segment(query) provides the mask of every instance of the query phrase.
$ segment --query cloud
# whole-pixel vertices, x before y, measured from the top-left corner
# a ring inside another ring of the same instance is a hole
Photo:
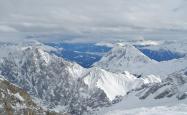
[[[0,32],[17,32],[17,30],[16,29],[6,25],[0,25]]]
[[[155,33],[164,32],[168,33],[177,32],[183,32],[183,33],[187,31],[187,18],[186,14],[187,10],[187,0],[75,0],[11,0],[0,0],[0,31],[15,31],[32,35],[57,35],[66,38],[74,36],[76,38],[89,38],[87,37],[97,38],[106,37],[121,38],[126,36],[126,34],[136,34]]]

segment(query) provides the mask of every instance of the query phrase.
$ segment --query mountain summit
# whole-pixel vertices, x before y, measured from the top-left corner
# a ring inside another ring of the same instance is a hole
[[[114,48],[105,55],[99,62],[95,63],[95,66],[98,66],[102,68],[113,72],[117,72],[130,71],[130,72],[134,70],[142,67],[148,64],[152,63],[156,63],[156,61],[152,60],[148,57],[146,56],[140,51],[132,45],[128,44],[122,44],[118,43],[118,44],[114,46]]]

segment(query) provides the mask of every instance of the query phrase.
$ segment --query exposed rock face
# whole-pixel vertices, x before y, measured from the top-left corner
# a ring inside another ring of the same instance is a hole
[[[95,108],[101,106],[109,105],[110,103],[104,92],[101,90],[96,88],[91,90],[89,90],[88,86],[84,83],[81,77],[85,70],[77,64],[65,61],[64,59],[54,56],[50,55],[39,48],[35,47],[27,47],[29,48],[23,49],[19,52],[14,52],[9,54],[9,56],[3,59],[0,68],[1,74],[12,83],[16,84],[25,90],[31,95],[42,100],[42,104],[46,106],[47,108],[52,109],[56,109],[57,105],[61,107],[59,111],[63,113],[66,112],[79,115],[86,111],[90,108],[94,109]]]
[[[161,99],[165,98],[174,97],[178,99],[179,100],[185,99],[187,96],[187,77],[186,73],[187,69],[185,69],[178,72],[176,72],[170,75],[164,80],[160,83],[157,83],[145,86],[142,86],[142,88],[140,88],[134,91],[133,93],[135,93],[138,98],[139,96],[139,99],[145,99],[149,97],[150,96],[155,99]]]
[[[47,115],[47,113],[51,114],[51,112],[47,112],[45,111],[40,107],[33,102],[32,99],[27,92],[17,86],[16,86],[5,80],[4,79],[0,79],[0,114],[3,115],[33,115],[40,114]],[[2,76],[0,77],[2,78]]]

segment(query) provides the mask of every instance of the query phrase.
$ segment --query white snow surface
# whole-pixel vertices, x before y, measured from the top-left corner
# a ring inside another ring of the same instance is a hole
[[[126,71],[122,73],[115,73],[109,72],[105,70],[98,68],[95,67],[91,69],[90,70],[87,74],[84,79],[84,82],[90,87],[88,88],[92,88],[96,87],[102,89],[106,94],[108,98],[112,101],[117,96],[123,96],[127,94],[127,92],[133,89],[140,87],[144,84],[157,83],[162,81],[157,77],[153,75],[150,75],[143,78],[138,78]]]
[[[184,57],[179,59],[175,59],[167,61],[158,62],[154,60],[153,60],[146,56],[140,51],[132,45],[127,43],[125,43],[121,42],[123,43],[118,43],[114,48],[105,55],[104,55],[100,61],[95,63],[94,66],[103,68],[104,69],[108,71],[121,73],[125,71],[127,71],[134,74],[143,75],[148,75],[152,74],[156,76],[162,76],[163,79],[168,75],[174,72],[178,71],[187,67],[187,56]],[[183,48],[180,48],[182,51],[187,53],[185,50],[186,47],[183,44]],[[149,46],[152,47],[160,47],[158,46]],[[176,46],[171,49],[175,49]],[[173,46],[175,45],[172,45],[169,47]]]
[[[59,60],[64,63],[64,68],[59,75],[63,74],[66,76],[76,78],[83,78],[84,82],[87,84],[90,89],[99,88],[106,94],[110,101],[114,100],[118,96],[124,96],[122,101],[109,107],[105,108],[100,108],[102,109],[95,114],[102,115],[163,115],[161,114],[170,115],[187,115],[187,99],[180,101],[174,97],[159,99],[153,99],[155,95],[157,95],[171,88],[171,85],[166,86],[161,88],[157,91],[150,95],[144,100],[140,100],[137,95],[142,96],[147,89],[140,92],[130,93],[136,89],[137,89],[144,85],[161,83],[171,74],[187,67],[187,57],[160,62],[153,60],[146,56],[131,44],[121,43],[116,44],[113,49],[106,54],[100,61],[96,63],[94,67],[87,69],[80,67],[78,64],[65,61],[60,59],[55,56],[51,57],[47,52],[53,50],[57,50],[39,43],[34,41],[35,42],[27,42],[24,44],[0,44],[1,52],[0,58],[5,57],[10,53],[16,53],[15,57],[13,58],[18,66],[22,66],[20,62],[20,57],[22,62],[34,54],[32,60],[38,67],[41,62],[48,65],[55,60],[55,62]],[[147,48],[156,49],[156,47],[165,48],[170,48],[175,51],[179,51],[183,53],[187,53],[187,47],[185,46],[185,42],[178,45],[172,42],[166,42],[162,43],[158,42],[148,41],[141,45],[151,44],[151,46],[147,46]],[[177,93],[178,95],[186,93],[187,89],[187,84],[178,85],[176,82]],[[50,88],[53,89],[53,86],[60,84],[62,80],[61,77],[57,78],[49,78],[49,76],[45,76],[46,80],[41,83],[46,84],[49,79],[53,79],[55,81]],[[65,106],[61,106],[59,105],[54,108],[55,111],[59,111],[65,109]],[[48,91],[44,96],[54,95],[54,91]],[[19,94],[15,94],[16,97],[21,100],[24,101]],[[135,75],[142,75],[139,78]],[[52,73],[55,77],[56,73]],[[182,77],[182,81],[186,77]],[[25,55],[23,51],[27,52]],[[181,78],[179,77],[177,80]],[[39,70],[36,71],[39,72]]]
[[[116,72],[130,71],[130,72],[135,70],[133,69],[137,69],[141,68],[146,65],[149,64],[157,63],[156,61],[152,60],[148,57],[146,56],[136,48],[133,46],[129,44],[118,43],[115,47],[104,56],[100,61],[95,63],[95,66],[98,66],[105,69],[114,72],[118,71]]]
[[[47,52],[53,51],[57,50],[57,49],[50,46],[45,45],[37,41],[33,40],[26,40],[24,41],[19,43],[5,42],[0,42],[0,49],[1,47],[0,55],[1,53],[0,58],[7,57],[10,52],[15,52],[17,53],[21,51],[22,50],[24,50],[31,46],[37,47]]]
[[[19,95],[21,94],[17,93],[13,95],[21,101],[24,101],[23,97]]]
[[[151,96],[148,98],[144,100],[140,100],[136,95],[132,94],[125,96],[123,100],[120,102],[111,106],[112,107],[108,107],[100,109],[101,110],[95,113],[97,115],[134,115],[186,115],[187,113],[187,101],[186,99],[181,101],[173,97],[169,98],[158,99],[156,100],[151,97]]]
[[[122,101],[110,107],[102,108],[100,111],[96,112],[97,114],[108,115],[115,115],[113,114],[120,115],[160,115],[164,114],[169,115],[186,115],[187,113],[187,99],[185,98],[181,98],[181,97],[186,95],[187,88],[186,87],[187,81],[186,77],[187,75],[186,73],[187,69],[185,69],[179,72],[175,73],[174,73],[168,77],[165,81],[163,81],[160,83],[154,84],[147,87],[141,88],[143,89],[133,91],[124,97]],[[142,98],[140,97],[147,95],[146,97]]]
[[[187,115],[187,105],[185,104],[178,104],[174,106],[163,106],[149,107],[145,107],[130,109],[125,109],[111,110],[105,113],[102,113],[102,115]]]

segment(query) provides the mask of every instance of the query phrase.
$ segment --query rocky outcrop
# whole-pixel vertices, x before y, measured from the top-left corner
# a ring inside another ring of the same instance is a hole
[[[0,76],[1,77],[0,82],[0,114],[3,115],[38,115],[40,114],[45,115],[54,113],[52,112],[45,110],[39,106],[35,103],[27,92],[15,85],[11,83],[6,80],[2,79],[4,77]],[[54,115],[57,115],[55,112]]]
[[[13,52],[9,53],[8,57],[3,58],[2,62],[0,65],[0,69],[1,73],[6,79],[15,84],[19,86],[28,92],[32,96],[40,99],[42,106],[44,106],[51,110],[57,110],[62,113],[69,113],[73,114],[80,115],[84,112],[90,109],[94,109],[97,107],[101,107],[111,103],[110,102],[107,97],[103,91],[97,88],[90,90],[87,86],[82,79],[82,74],[86,71],[82,67],[75,63],[68,62],[63,59],[56,56],[51,55],[41,49],[37,47],[29,47],[23,49],[18,52]]]

